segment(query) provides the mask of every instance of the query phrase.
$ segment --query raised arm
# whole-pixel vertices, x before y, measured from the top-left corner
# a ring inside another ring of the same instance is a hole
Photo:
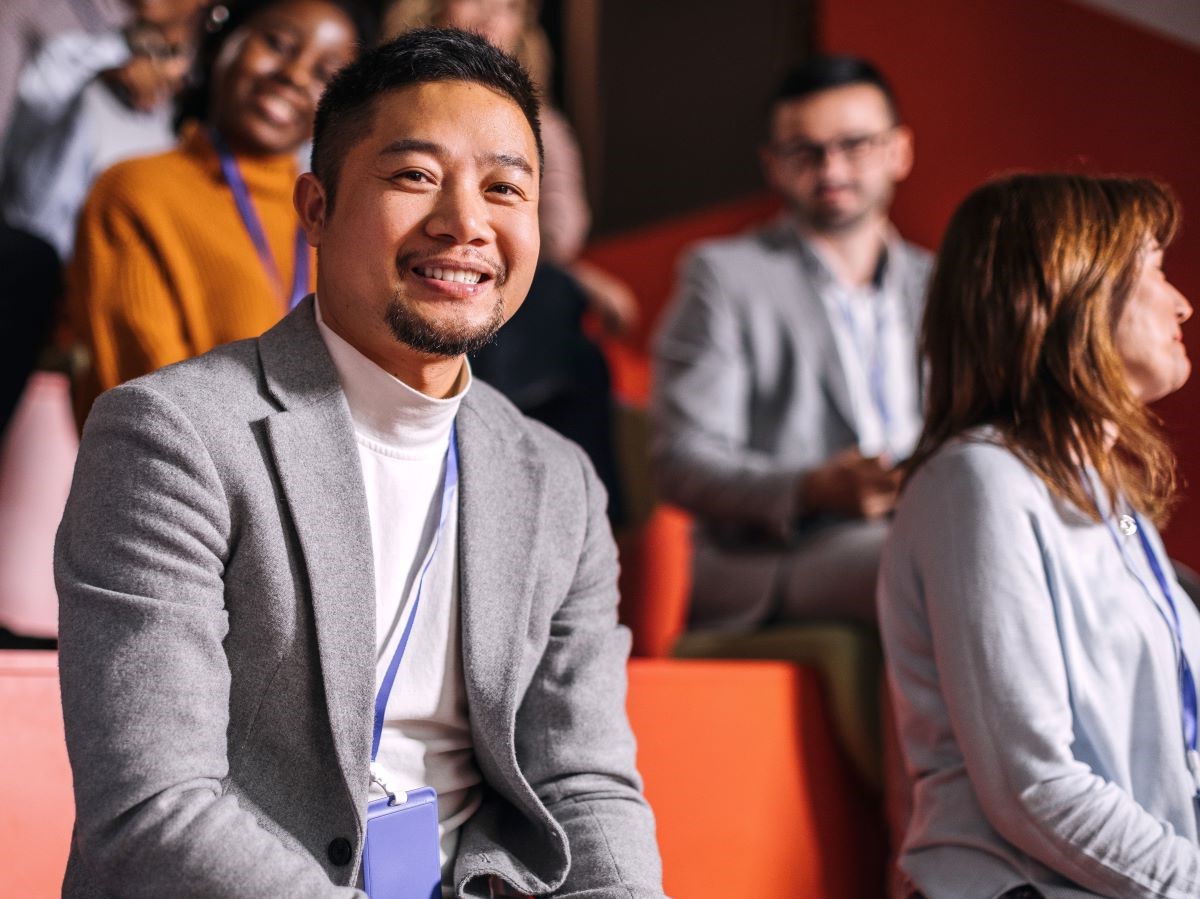
[[[147,387],[129,384],[99,399],[84,431],[74,481],[56,545],[55,570],[60,602],[60,664],[67,745],[73,773],[76,807],[74,847],[81,870],[77,876],[105,895],[210,899],[276,896],[363,899],[362,892],[333,885],[315,858],[286,846],[226,791],[230,674],[223,646],[228,627],[223,578],[231,540],[230,512],[215,467],[192,425],[174,405]]]

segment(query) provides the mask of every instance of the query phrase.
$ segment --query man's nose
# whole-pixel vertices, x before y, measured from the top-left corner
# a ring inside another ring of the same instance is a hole
[[[481,245],[489,242],[495,237],[490,223],[489,208],[485,197],[470,184],[459,181],[447,181],[439,192],[436,203],[426,223],[427,234],[438,239],[461,245]]]
[[[827,145],[822,148],[820,159],[816,167],[817,173],[825,180],[836,181],[844,179],[849,172],[850,166],[845,152],[839,147],[835,145]]]

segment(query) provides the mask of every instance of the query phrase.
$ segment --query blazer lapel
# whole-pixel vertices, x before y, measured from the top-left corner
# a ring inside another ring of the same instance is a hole
[[[282,496],[297,534],[311,598],[327,706],[338,757],[347,785],[355,796],[367,786],[361,781],[370,757],[370,726],[374,695],[375,651],[375,590],[369,519],[362,475],[349,412],[332,363],[318,333],[310,298],[260,340],[260,354],[269,389],[285,408],[265,421],[268,439],[278,473]]]
[[[512,763],[513,732],[522,655],[536,580],[540,510],[546,499],[544,466],[529,454],[522,454],[520,442],[501,430],[507,417],[506,410],[490,407],[478,383],[464,400],[458,416],[458,438],[461,463],[459,533],[460,594],[464,672],[478,755],[488,757],[511,778],[519,776]]]

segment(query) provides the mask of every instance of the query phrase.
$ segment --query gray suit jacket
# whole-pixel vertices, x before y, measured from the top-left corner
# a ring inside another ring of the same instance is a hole
[[[692,623],[704,627],[745,627],[759,623],[769,612],[772,588],[788,542],[820,523],[799,506],[797,482],[810,469],[857,442],[849,390],[828,316],[807,265],[797,232],[786,217],[759,231],[702,244],[684,264],[678,292],[662,323],[654,349],[652,453],[663,497],[698,516],[694,566],[704,575],[694,579]],[[914,334],[919,324],[930,267],[929,253],[897,239],[890,247],[886,279],[895,286]]]
[[[365,826],[374,680],[374,575],[365,493],[347,404],[315,324],[311,298],[259,340],[242,341],[121,386],[99,398],[85,427],[73,488],[56,545],[63,706],[78,809],[64,896],[362,897],[354,888]],[[463,659],[476,760],[486,781],[484,804],[463,830],[453,878],[459,895],[488,896],[487,875],[499,875],[523,892],[590,899],[662,897],[652,815],[640,792],[633,741],[623,707],[628,635],[616,622],[616,560],[601,488],[581,450],[521,415],[486,385],[475,382],[458,415],[460,482],[459,544]],[[352,846],[350,863],[334,864],[336,840]]]

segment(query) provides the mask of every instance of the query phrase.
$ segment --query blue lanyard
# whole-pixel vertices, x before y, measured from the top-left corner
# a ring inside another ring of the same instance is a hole
[[[883,346],[885,338],[886,323],[883,308],[884,296],[880,294],[873,298],[873,316],[875,324],[875,338],[868,364],[868,382],[870,393],[883,427],[885,443],[887,444],[891,429],[891,416],[886,394],[886,375],[883,360]],[[842,315],[843,321],[861,356],[866,356],[866,348],[863,346],[853,312],[846,298],[840,296],[835,298]]]
[[[1151,545],[1145,529],[1137,515],[1133,513],[1133,518],[1142,547],[1153,574],[1161,590],[1173,617],[1167,622],[1172,626],[1179,653],[1179,676],[1184,736],[1187,749],[1197,750],[1198,735],[1197,731],[1198,705],[1196,684],[1191,667],[1184,650],[1181,621],[1172,593],[1157,555]]]
[[[1135,511],[1130,516],[1149,566],[1171,613],[1169,618],[1158,604],[1154,603],[1160,614],[1171,629],[1178,654],[1178,676],[1181,699],[1181,712],[1183,733],[1186,750],[1196,751],[1198,746],[1198,703],[1196,682],[1184,648],[1181,622],[1174,598],[1160,561],[1149,540],[1146,530]],[[1120,538],[1106,515],[1105,521],[1111,536],[1123,558],[1124,550]],[[1135,576],[1152,601],[1152,592],[1149,587],[1135,571]]]
[[[281,289],[283,283],[279,268],[273,255],[260,219],[255,209],[246,184],[233,154],[224,139],[212,128],[209,133],[220,162],[223,177],[232,194],[241,220],[254,245],[260,261],[270,280]],[[309,255],[305,233],[298,224],[294,244],[294,260],[292,285],[288,301],[288,309],[294,308],[308,293],[309,277]]]
[[[451,505],[451,497],[458,485],[458,453],[456,443],[456,424],[452,424],[446,455],[445,473],[440,497],[439,524],[434,536],[431,548],[418,577],[413,603],[395,652],[386,671],[375,700],[371,761],[375,761],[378,753],[386,710],[395,679],[409,639],[418,610],[426,576],[438,549]]]

